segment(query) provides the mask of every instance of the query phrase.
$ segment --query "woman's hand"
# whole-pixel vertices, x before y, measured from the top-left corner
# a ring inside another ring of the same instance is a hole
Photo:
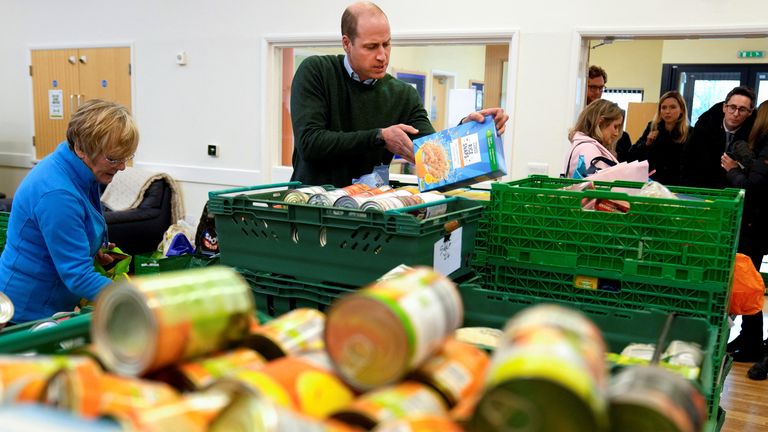
[[[649,132],[646,138],[646,145],[649,146],[653,145],[654,142],[658,135],[658,130],[654,130]]]
[[[110,243],[105,247],[100,249],[97,253],[95,257],[98,263],[102,265],[102,266],[106,266],[114,262],[116,258],[108,253],[109,251],[115,247],[115,243]]]

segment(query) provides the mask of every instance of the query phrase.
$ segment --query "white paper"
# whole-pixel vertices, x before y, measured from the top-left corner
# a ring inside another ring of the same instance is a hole
[[[448,100],[447,127],[457,126],[460,121],[469,114],[475,111],[475,89],[450,89],[448,96]]]
[[[463,228],[460,227],[450,233],[449,241],[442,238],[434,244],[434,252],[433,265],[434,269],[444,275],[449,275],[460,268],[461,264],[462,236]]]
[[[49,112],[49,119],[64,119],[63,104],[63,90],[48,90]]]

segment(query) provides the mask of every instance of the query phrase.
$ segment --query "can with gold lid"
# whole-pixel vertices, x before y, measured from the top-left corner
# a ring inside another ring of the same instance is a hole
[[[98,307],[94,309],[91,334],[99,356],[108,369],[124,375],[142,375],[180,361],[222,350],[244,338],[256,317],[253,296],[249,285],[234,269],[221,266],[213,266],[204,268],[162,273],[134,278],[130,281],[113,284],[104,289],[98,299]]]
[[[328,311],[324,336],[327,350],[341,377],[355,389],[364,390],[395,382],[421,363],[442,344],[447,337],[453,334],[463,321],[463,305],[456,286],[451,280],[428,267],[415,267],[384,280],[375,282],[367,287],[338,299]]]
[[[350,404],[333,414],[332,418],[348,424],[370,430],[383,422],[420,415],[447,416],[447,407],[442,397],[434,390],[425,384],[413,381],[403,381],[391,386],[387,386],[365,393]]]
[[[288,190],[283,197],[283,201],[287,203],[294,203],[303,204],[307,203],[310,197],[315,194],[327,192],[325,188],[321,186],[310,186],[306,187]]]
[[[8,322],[10,322],[13,317],[14,313],[14,306],[11,300],[2,292],[0,292],[0,330],[2,330]]]
[[[307,308],[298,308],[284,314],[262,325],[255,327],[245,339],[244,344],[257,351],[267,359],[270,360],[304,351],[312,351],[324,349],[323,330],[325,326],[325,314],[315,309]]]

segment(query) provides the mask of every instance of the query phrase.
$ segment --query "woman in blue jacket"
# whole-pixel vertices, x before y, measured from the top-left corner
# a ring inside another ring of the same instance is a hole
[[[137,148],[139,135],[133,119],[126,108],[114,103],[94,99],[84,103],[73,116],[68,126],[66,140],[33,168],[21,183],[15,194],[7,232],[5,249],[0,257],[0,290],[11,299],[15,310],[12,322],[17,323],[48,317],[56,312],[72,310],[82,298],[94,300],[101,290],[112,281],[94,270],[94,258],[103,264],[109,264],[113,258],[101,251],[104,246],[109,246],[106,235],[107,231],[100,201],[101,187],[110,183],[117,172],[123,170]]]

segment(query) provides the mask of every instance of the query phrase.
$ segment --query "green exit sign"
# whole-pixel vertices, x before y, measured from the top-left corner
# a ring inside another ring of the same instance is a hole
[[[763,58],[765,55],[765,51],[738,51],[738,58]]]

